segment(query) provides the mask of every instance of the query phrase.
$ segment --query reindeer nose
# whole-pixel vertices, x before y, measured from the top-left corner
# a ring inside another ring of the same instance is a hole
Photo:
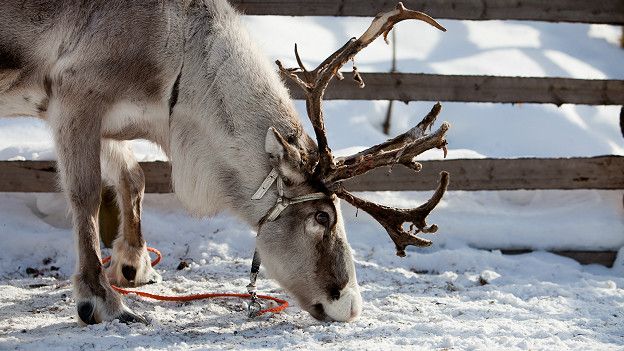
[[[358,318],[361,313],[362,310],[361,301],[358,301],[354,299],[353,301],[352,299],[351,310],[350,321],[352,321]]]
[[[334,301],[340,299],[342,295],[344,290],[348,284],[348,280],[343,280],[345,281],[337,281],[333,282],[326,287],[326,292],[328,297],[330,301]]]
[[[340,298],[341,294],[341,289],[337,287],[332,287],[329,292],[329,296],[331,300],[337,300]]]
[[[332,320],[336,321],[347,322],[352,321],[358,318],[362,309],[362,301],[358,286],[352,287],[350,286],[332,293],[332,299],[322,304],[324,314]]]

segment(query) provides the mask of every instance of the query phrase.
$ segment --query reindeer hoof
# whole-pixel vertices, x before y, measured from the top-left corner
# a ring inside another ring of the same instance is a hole
[[[79,317],[82,321],[83,323],[88,325],[97,323],[94,312],[95,312],[95,308],[92,302],[82,302],[77,305],[77,312]]]
[[[147,325],[149,324],[147,320],[143,317],[134,313],[130,312],[125,312],[115,318],[117,319],[121,322],[127,324],[137,323],[141,323]]]
[[[127,265],[123,265],[122,270],[122,274],[125,279],[129,282],[135,282],[137,272],[135,268]],[[143,280],[143,284],[153,284],[162,282],[162,276],[154,270],[153,270],[147,274],[147,278]]]
[[[127,265],[123,265],[121,270],[124,277],[124,278],[130,282],[134,281],[136,276],[136,269],[132,266]]]
[[[121,287],[137,287],[146,284],[158,283],[162,281],[161,277],[151,265],[151,260],[145,245],[138,247],[131,246],[124,241],[122,236],[116,240],[113,246],[113,251],[111,263],[105,271],[111,284]]]
[[[90,301],[84,301],[77,304],[77,310],[78,316],[82,322],[86,325],[90,325],[99,323],[95,316],[96,312],[95,305]],[[112,319],[117,319],[121,322],[127,324],[136,323],[149,324],[147,320],[143,317],[131,311],[127,310]]]

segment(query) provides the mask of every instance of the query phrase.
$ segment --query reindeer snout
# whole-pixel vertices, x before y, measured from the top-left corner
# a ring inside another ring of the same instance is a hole
[[[324,315],[331,320],[342,322],[350,322],[358,318],[361,313],[362,307],[362,298],[358,287],[348,286],[340,292],[340,298],[330,300],[322,304],[322,310]]]

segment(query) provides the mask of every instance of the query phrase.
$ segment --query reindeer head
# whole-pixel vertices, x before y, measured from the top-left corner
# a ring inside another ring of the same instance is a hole
[[[441,108],[439,102],[418,125],[397,137],[348,157],[335,158],[328,145],[322,109],[323,94],[333,77],[343,78],[338,70],[359,52],[382,34],[386,37],[395,24],[406,19],[422,20],[442,30],[446,30],[426,14],[406,9],[400,2],[394,10],[377,15],[370,26],[360,38],[350,40],[312,71],[305,69],[295,45],[295,54],[299,67],[292,69],[284,68],[280,61],[276,62],[282,74],[297,83],[305,91],[307,112],[316,134],[317,146],[311,141],[300,145],[302,137],[297,141],[287,140],[273,127],[267,132],[265,147],[274,168],[257,195],[261,198],[274,180],[278,183],[279,197],[275,206],[262,221],[258,235],[258,250],[269,274],[298,299],[301,306],[316,318],[348,321],[357,317],[361,310],[361,299],[350,248],[347,242],[338,199],[341,198],[370,214],[384,227],[395,244],[398,256],[404,256],[407,245],[429,246],[432,242],[415,235],[420,232],[435,233],[437,225],[426,226],[426,217],[437,205],[446,191],[449,179],[448,173],[442,172],[439,186],[429,201],[415,209],[400,209],[380,205],[358,198],[343,187],[343,181],[376,168],[400,164],[418,172],[422,166],[414,160],[416,156],[432,148],[446,149],[445,135],[450,126],[445,121],[435,133],[428,134]],[[354,65],[353,76],[362,89],[365,84]]]

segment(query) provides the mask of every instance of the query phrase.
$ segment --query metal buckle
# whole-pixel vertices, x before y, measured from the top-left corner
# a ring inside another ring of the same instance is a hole
[[[275,220],[290,204],[290,199],[280,196],[280,198],[279,196],[275,205],[271,210],[269,214],[266,219],[266,221],[270,222]]]
[[[262,306],[258,300],[257,293],[256,281],[258,276],[261,263],[260,257],[256,249],[254,252],[250,274],[250,282],[247,286],[247,290],[250,296],[250,300],[248,306],[248,317],[251,318],[257,317],[262,309]]]
[[[256,286],[254,283],[250,283],[247,287],[248,292],[250,295],[250,300],[248,306],[248,317],[251,318],[257,317],[262,309],[262,306],[258,300]],[[257,272],[256,275],[257,277]]]

